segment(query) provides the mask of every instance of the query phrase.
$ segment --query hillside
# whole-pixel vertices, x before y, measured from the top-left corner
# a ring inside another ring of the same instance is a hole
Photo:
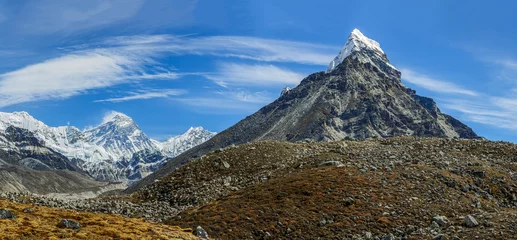
[[[135,201],[166,200],[179,209],[189,209],[166,222],[186,227],[203,226],[211,235],[229,239],[263,238],[271,235],[273,239],[314,239],[318,237],[325,239],[343,238],[348,239],[363,232],[370,232],[376,236],[392,233],[397,236],[409,235],[414,239],[431,238],[441,233],[466,239],[470,236],[492,236],[497,233],[503,239],[510,239],[516,233],[517,179],[517,148],[514,144],[481,140],[470,140],[403,137],[388,139],[373,139],[362,141],[345,141],[326,143],[304,143],[258,142],[216,151],[180,168],[167,177],[131,195]],[[432,217],[446,215],[453,227],[436,227],[432,222]],[[473,215],[481,225],[471,229],[462,226],[463,216]]]
[[[191,234],[192,230],[155,223],[147,222],[142,219],[125,218],[118,215],[98,214],[71,211],[54,208],[42,207],[10,202],[4,200],[0,200],[0,209],[7,209],[16,215],[16,219],[0,219],[0,238],[5,239],[94,239],[164,239],[199,239]],[[78,222],[83,226],[78,229],[59,228],[58,223],[64,219],[70,219]]]

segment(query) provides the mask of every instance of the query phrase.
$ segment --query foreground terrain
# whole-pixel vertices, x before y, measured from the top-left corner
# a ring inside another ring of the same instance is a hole
[[[370,139],[362,141],[339,141],[327,143],[295,143],[267,141],[228,147],[211,152],[181,167],[164,178],[130,195],[109,197],[85,201],[58,200],[33,196],[24,199],[20,194],[0,194],[0,196],[15,201],[25,201],[38,205],[52,206],[84,211],[115,213],[135,217],[141,217],[191,229],[202,226],[211,238],[234,239],[440,239],[517,239],[517,146],[511,143],[474,140],[404,137],[386,139]]]
[[[62,238],[73,239],[198,239],[191,234],[191,229],[183,229],[178,227],[148,222],[142,219],[130,218],[125,218],[118,215],[98,214],[71,211],[54,208],[42,207],[10,202],[4,200],[0,200],[0,209],[7,209],[17,216],[13,219],[0,219],[0,239],[58,239]],[[83,227],[75,229],[63,228],[58,227],[59,222],[64,219],[68,219],[76,221],[80,223]]]
[[[179,169],[172,174],[132,196],[141,202],[152,199],[164,201],[168,199],[172,205],[180,209],[187,209],[176,217],[168,219],[166,223],[188,227],[203,226],[211,236],[229,239],[269,238],[274,239],[347,239],[365,237],[388,239],[395,237],[414,239],[431,239],[442,235],[451,239],[517,239],[517,196],[517,148],[514,144],[476,140],[466,140],[402,137],[401,138],[300,144],[269,142],[255,143],[219,150]],[[466,227],[465,218],[470,215],[478,222],[474,226]],[[438,221],[435,217],[446,220]]]

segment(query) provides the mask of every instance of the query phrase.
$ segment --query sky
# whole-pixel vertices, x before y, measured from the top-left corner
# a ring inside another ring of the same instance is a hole
[[[402,71],[402,82],[422,96],[432,97],[442,111],[466,123],[480,135],[492,140],[517,142],[517,31],[514,25],[517,20],[513,12],[517,5],[515,1],[432,1],[370,1],[219,0],[0,0],[0,112],[25,111],[50,126],[72,125],[82,129],[100,124],[104,116],[112,111],[122,112],[131,117],[150,137],[160,140],[182,133],[192,126],[201,126],[212,131],[220,132],[276,99],[284,86],[295,87],[306,75],[324,70],[344,45],[350,33],[355,27],[368,37],[378,41],[392,64]]]

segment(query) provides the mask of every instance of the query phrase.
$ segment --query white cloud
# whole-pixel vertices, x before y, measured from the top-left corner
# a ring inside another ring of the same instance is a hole
[[[253,92],[242,90],[239,90],[235,91],[221,91],[216,93],[220,95],[228,98],[237,100],[242,102],[251,103],[264,104],[272,102],[274,99],[271,95],[271,94],[265,91],[257,92]]]
[[[228,84],[241,86],[258,85],[286,85],[295,86],[306,76],[303,74],[291,71],[287,69],[280,68],[272,65],[254,64],[220,63],[217,74],[207,75],[205,76],[219,84],[224,84],[226,87]]]
[[[470,121],[508,130],[517,131],[517,98],[506,98],[498,97],[484,96],[480,98],[470,99],[450,99],[445,101],[441,106],[446,109],[451,109],[463,113],[465,118]]]
[[[112,39],[108,39],[105,43],[114,47],[118,46],[130,51],[155,52],[168,52],[180,55],[188,54],[197,55],[211,55],[223,57],[230,57],[254,60],[268,62],[292,62],[304,64],[323,65],[328,65],[338,52],[340,48],[324,45],[292,41],[268,39],[251,37],[235,36],[216,36],[204,37],[184,36],[162,35],[144,35],[140,36],[135,36],[117,37]]]
[[[303,64],[326,65],[333,55],[318,52],[323,51],[334,52],[334,48],[322,45],[298,42],[247,37],[216,36],[210,37],[177,36],[165,35],[148,35],[146,36],[130,36],[111,38],[100,44],[95,44],[96,48],[90,48],[94,45],[84,45],[63,49],[67,54],[59,57],[30,65],[14,71],[5,73],[0,75],[0,107],[27,102],[54,99],[62,99],[88,92],[88,90],[105,88],[133,81],[160,79],[174,79],[184,75],[201,75],[209,78],[223,87],[242,86],[297,85],[306,75],[283,68],[269,64],[250,64],[224,63],[218,64],[215,72],[209,73],[180,73],[170,72],[172,68],[159,62],[159,58],[172,55],[183,55],[188,54],[243,58],[269,62],[291,62]]]
[[[275,100],[275,96],[266,91],[255,92],[239,89],[231,89],[231,90],[215,92],[215,95],[207,95],[200,97],[176,98],[175,100],[185,105],[192,107],[191,110],[205,113],[220,114],[253,113],[265,105]]]
[[[465,89],[453,83],[432,78],[432,77],[421,74],[406,68],[402,68],[400,71],[402,72],[402,79],[408,82],[431,91],[443,93],[447,93],[458,94],[473,96],[479,96],[476,92],[471,90]]]
[[[0,107],[19,103],[43,100],[56,99],[62,99],[83,93],[88,90],[108,87],[132,81],[137,81],[143,79],[173,79],[179,76],[176,74],[167,72],[149,73],[144,71],[144,67],[148,60],[145,57],[108,51],[93,50],[74,53],[28,66],[17,70],[0,75]]]
[[[18,24],[18,29],[30,34],[48,34],[62,31],[73,32],[90,28],[100,27],[125,20],[135,16],[144,4],[144,0],[91,0],[87,1],[77,0],[67,0],[66,2],[54,0],[38,0],[23,5],[16,11],[16,24]]]
[[[155,89],[153,90],[141,91],[134,93],[130,93],[128,96],[111,98],[101,100],[97,100],[93,102],[110,102],[115,103],[127,101],[137,100],[141,100],[157,98],[167,98],[173,96],[178,96],[186,93],[186,91],[181,89]]]

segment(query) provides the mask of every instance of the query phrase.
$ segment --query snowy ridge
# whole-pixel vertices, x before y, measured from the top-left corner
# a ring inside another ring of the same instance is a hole
[[[350,55],[355,52],[358,52],[365,49],[371,50],[380,56],[384,56],[385,54],[381,48],[379,43],[374,40],[368,38],[361,33],[358,29],[354,29],[351,33],[345,45],[338,55],[331,61],[325,73],[329,73],[331,72]],[[391,64],[390,66],[394,68]]]
[[[4,113],[0,111],[0,132],[4,133],[8,127],[12,126],[28,130],[47,147],[61,153],[72,161],[80,168],[98,180],[109,181],[124,181],[130,178],[136,180],[149,174],[165,163],[169,158],[181,153],[209,139],[215,134],[207,131],[200,127],[190,129],[186,133],[162,143],[148,137],[129,116],[116,112],[112,112],[105,116],[101,125],[88,130],[82,131],[75,127],[71,126],[50,127],[25,112]],[[9,148],[9,144],[4,139],[0,139],[2,148]]]
[[[165,142],[161,143],[161,152],[170,157],[176,156],[187,150],[200,144],[208,140],[217,134],[209,131],[201,127],[191,127],[188,131],[178,136],[171,138]]]

